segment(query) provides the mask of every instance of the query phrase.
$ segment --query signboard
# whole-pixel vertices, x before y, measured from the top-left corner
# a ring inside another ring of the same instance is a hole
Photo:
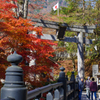
[[[98,72],[98,65],[93,65],[92,68],[92,77],[95,77],[95,74],[99,73]]]

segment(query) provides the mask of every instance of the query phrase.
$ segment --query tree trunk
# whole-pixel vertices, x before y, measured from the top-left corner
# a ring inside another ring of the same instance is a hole
[[[100,22],[100,11],[99,13],[100,9],[100,1],[98,1],[96,5],[97,9],[97,13],[98,11],[97,16],[97,22]]]
[[[85,0],[83,0],[83,19],[84,21],[85,13]]]
[[[73,71],[75,71],[75,59],[73,53],[70,54],[71,58],[73,67]]]
[[[24,17],[26,20],[28,13],[28,4],[29,0],[25,0],[24,5]]]
[[[17,17],[17,8],[13,8],[12,10],[14,11],[12,12],[16,12],[15,13]],[[15,1],[12,0],[11,3],[17,5]]]
[[[16,4],[16,2],[12,0],[11,3],[12,3],[18,6],[18,8],[12,9],[16,14],[17,17],[27,18],[28,12],[28,4],[29,0],[18,0]]]
[[[24,17],[24,0],[18,0],[18,13],[19,11],[18,17]]]

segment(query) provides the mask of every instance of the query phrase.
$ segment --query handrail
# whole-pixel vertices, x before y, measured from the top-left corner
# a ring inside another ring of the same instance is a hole
[[[74,83],[74,81],[67,81],[67,85],[68,84]]]
[[[73,91],[74,93],[74,89],[70,90],[72,91],[67,92],[66,96],[67,94],[67,96],[71,94]]]
[[[7,98],[1,99],[0,100],[16,100],[14,98],[8,97]]]
[[[38,88],[34,89],[35,90],[28,91],[27,95],[27,99],[31,99],[41,94],[49,91],[53,89],[55,89],[62,86],[64,84],[61,82],[57,83],[51,84]]]

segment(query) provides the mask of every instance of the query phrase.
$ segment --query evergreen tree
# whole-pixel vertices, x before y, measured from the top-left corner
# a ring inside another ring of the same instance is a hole
[[[95,61],[96,59],[100,59],[99,57],[100,55],[100,40],[99,42],[100,38],[100,26],[99,28],[100,24],[100,0],[65,0],[67,1],[67,5],[69,6],[65,7],[62,7],[61,13],[66,15],[67,16],[63,17],[64,22],[68,23],[70,25],[82,25],[80,26],[85,25],[97,25],[97,29],[95,30],[95,34],[88,34],[87,37],[88,39],[92,39],[94,40],[93,43],[94,44],[92,44],[88,46],[87,45],[85,49],[88,53],[89,51],[89,56],[86,56],[91,59],[90,60],[94,61],[93,60]],[[73,43],[67,43],[66,49],[67,47],[67,52],[73,53],[71,52],[77,52],[77,45],[76,45]],[[72,32],[73,33],[69,32],[66,32],[66,36],[72,36],[74,35],[72,34],[77,35],[76,33]],[[97,50],[96,48],[97,46]]]

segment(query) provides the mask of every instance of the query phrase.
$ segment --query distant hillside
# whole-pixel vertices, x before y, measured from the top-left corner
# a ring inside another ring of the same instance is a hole
[[[67,4],[65,0],[45,0],[45,2],[40,1],[36,0],[37,1],[29,0],[29,2],[35,4],[33,3],[38,4],[43,4],[43,6],[44,4],[43,9],[39,10],[35,10],[38,12],[45,13],[43,14],[50,13],[52,9],[52,7],[56,4],[57,4],[58,1],[61,8],[62,5],[62,7],[66,7]],[[30,12],[30,11],[29,10],[29,12]]]
[[[64,0],[44,0],[48,3],[52,3],[51,4],[53,3],[53,5],[56,1],[56,3],[59,2],[60,6],[66,6],[66,1]]]
[[[47,2],[45,6],[41,11],[41,13],[50,13],[52,9],[52,7],[56,4],[57,4],[58,1],[61,8],[62,7],[66,7],[67,4],[65,0],[46,0],[46,2]]]

